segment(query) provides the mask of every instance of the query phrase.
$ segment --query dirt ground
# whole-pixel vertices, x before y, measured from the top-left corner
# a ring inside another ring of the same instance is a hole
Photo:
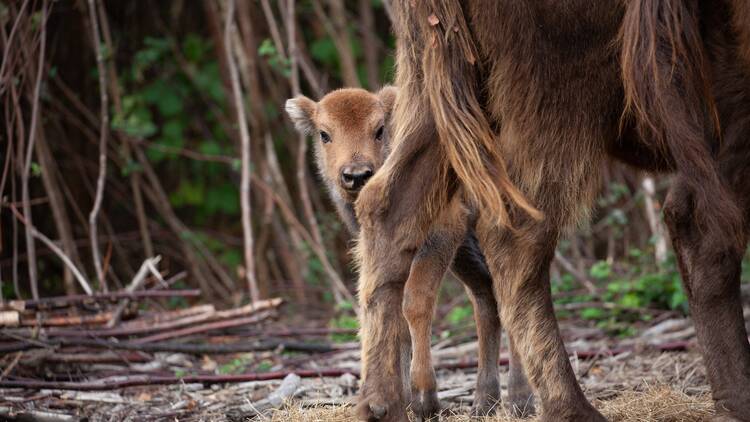
[[[50,420],[127,421],[235,421],[240,420],[281,421],[353,421],[352,403],[357,387],[357,379],[348,373],[334,378],[307,378],[293,380],[291,399],[275,403],[277,408],[263,411],[264,403],[283,382],[279,380],[220,385],[187,384],[168,386],[139,387],[103,392],[83,392],[44,390],[33,392],[12,389],[0,390],[0,416],[11,407],[17,415],[25,409],[70,415],[71,419],[54,419]],[[572,356],[571,361],[587,396],[612,421],[703,421],[711,415],[712,406],[700,356],[695,352],[646,352],[630,352],[584,360]],[[445,410],[441,420],[452,422],[475,420],[468,417],[476,373],[470,370],[439,370],[439,397]],[[500,403],[497,416],[482,419],[488,421],[513,421]],[[501,383],[505,387],[507,368],[503,367]],[[471,342],[464,349],[471,349]],[[356,353],[351,358],[356,362]]]
[[[712,415],[713,409],[703,367],[698,354],[693,352],[635,354],[628,352],[621,355],[582,361],[573,358],[572,362],[588,398],[593,401],[596,407],[612,422],[638,422],[657,421],[661,422],[704,421]],[[510,422],[524,420],[511,417],[501,403],[495,417],[471,418],[468,415],[472,397],[475,374],[455,371],[444,371],[439,374],[440,398],[445,409],[441,420],[448,422],[467,422],[471,420],[501,422]],[[323,407],[314,405],[314,401],[303,400],[290,403],[283,409],[269,413],[259,420],[276,421],[323,421],[342,422],[354,420],[352,406]]]

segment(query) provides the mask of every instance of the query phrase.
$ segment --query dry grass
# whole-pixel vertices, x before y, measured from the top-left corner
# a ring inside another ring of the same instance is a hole
[[[712,414],[713,405],[708,395],[690,396],[663,385],[649,388],[641,392],[625,392],[610,400],[603,400],[595,402],[596,407],[612,422],[691,422],[706,421]],[[302,408],[290,402],[284,409],[276,411],[260,420],[272,422],[345,422],[355,421],[352,406]],[[469,417],[464,411],[459,414],[453,414],[447,411],[440,420],[444,422],[466,422],[473,421],[494,422],[532,422],[539,419],[519,419],[510,417],[506,414],[479,419]]]

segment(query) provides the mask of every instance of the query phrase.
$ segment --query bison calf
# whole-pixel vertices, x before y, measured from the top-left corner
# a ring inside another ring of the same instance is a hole
[[[404,387],[406,396],[412,395],[412,408],[419,418],[429,418],[438,411],[435,376],[431,363],[430,344],[432,319],[439,285],[449,266],[457,277],[464,283],[473,304],[479,339],[479,372],[473,410],[475,414],[491,414],[500,396],[497,367],[501,328],[496,301],[492,292],[490,275],[471,228],[472,223],[461,203],[456,202],[420,245],[403,258],[411,260],[408,277],[403,289],[403,298],[398,293],[387,299],[403,310],[402,324],[408,325],[410,338],[403,339],[398,349],[377,351],[392,354],[387,360],[400,362],[400,370],[404,372],[412,350],[410,377],[402,376],[403,380],[411,379],[411,387],[398,380],[391,388]],[[386,87],[375,94],[359,89],[343,89],[331,92],[317,103],[303,96],[287,100],[286,110],[300,132],[316,136],[315,153],[317,167],[340,216],[353,235],[359,233],[359,224],[354,212],[354,203],[361,189],[382,165],[389,152],[389,119],[396,96],[396,88]],[[521,367],[511,352],[510,400],[512,411],[518,415],[533,413],[533,397]],[[363,322],[363,331],[377,329]],[[374,335],[385,336],[389,332],[379,331]],[[369,338],[372,332],[364,332],[362,338]]]

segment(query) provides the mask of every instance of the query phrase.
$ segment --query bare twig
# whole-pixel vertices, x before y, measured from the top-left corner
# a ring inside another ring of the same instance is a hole
[[[325,11],[319,0],[313,0],[312,3],[315,13],[323,24],[326,31],[333,40],[338,51],[340,60],[343,80],[345,85],[351,87],[361,87],[356,70],[356,62],[353,53],[346,21],[345,8],[343,0],[328,0],[331,10],[332,17],[328,16]]]
[[[555,251],[555,261],[562,266],[564,270],[571,274],[575,278],[592,294],[597,292],[598,290],[591,280],[584,274],[577,270],[573,264],[569,261],[561,254],[557,251]]]
[[[11,29],[5,45],[2,62],[0,66],[0,94],[3,94],[7,87],[8,83],[12,81],[10,78],[4,78],[5,70],[9,60],[9,54],[12,50],[11,46],[18,28],[20,22],[21,22],[24,11],[30,0],[25,0],[21,6],[17,14],[16,19]]]
[[[242,211],[242,220],[244,245],[245,275],[251,300],[256,301],[260,300],[260,294],[255,274],[250,195],[250,179],[251,159],[250,138],[243,97],[238,74],[237,65],[233,54],[234,46],[232,35],[234,28],[234,14],[236,5],[235,0],[228,0],[227,11],[224,36],[227,60],[230,72],[230,76],[240,132],[242,164],[241,175],[240,199]]]
[[[261,5],[267,21],[269,26],[269,29],[271,33],[271,37],[278,53],[282,58],[287,58],[287,56],[282,40],[280,31],[269,2],[268,0],[261,0]]]
[[[99,77],[100,103],[100,128],[99,151],[99,171],[95,197],[93,206],[89,215],[90,239],[95,270],[102,289],[108,291],[106,276],[103,271],[98,241],[97,219],[100,211],[103,198],[106,179],[107,165],[107,144],[109,129],[108,99],[105,67],[96,8],[97,0],[88,0],[92,30],[92,37],[96,53],[97,67]]]
[[[145,280],[147,276],[152,270],[152,266],[156,264],[161,260],[160,255],[152,258],[147,258],[142,264],[140,268],[126,289],[126,293],[132,293],[139,289]],[[107,324],[107,328],[111,328],[118,324],[126,307],[129,303],[129,299],[125,298],[116,308]]]
[[[73,273],[81,286],[86,293],[90,295],[93,291],[83,275],[65,253],[53,242],[47,237],[36,229],[31,222],[27,221],[22,214],[21,215],[14,206],[8,206],[14,214],[25,226],[31,235],[41,241],[54,252]],[[39,299],[38,295],[33,299]]]

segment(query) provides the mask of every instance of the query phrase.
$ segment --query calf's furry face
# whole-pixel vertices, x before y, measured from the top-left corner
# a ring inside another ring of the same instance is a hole
[[[313,136],[315,143],[314,149],[318,169],[331,194],[339,197],[347,203],[353,203],[361,189],[370,177],[381,167],[388,154],[388,123],[397,92],[396,87],[386,86],[375,94],[362,89],[350,88],[336,90],[326,95],[318,103],[306,97],[300,96],[287,100],[285,109],[298,131],[304,134]]]

